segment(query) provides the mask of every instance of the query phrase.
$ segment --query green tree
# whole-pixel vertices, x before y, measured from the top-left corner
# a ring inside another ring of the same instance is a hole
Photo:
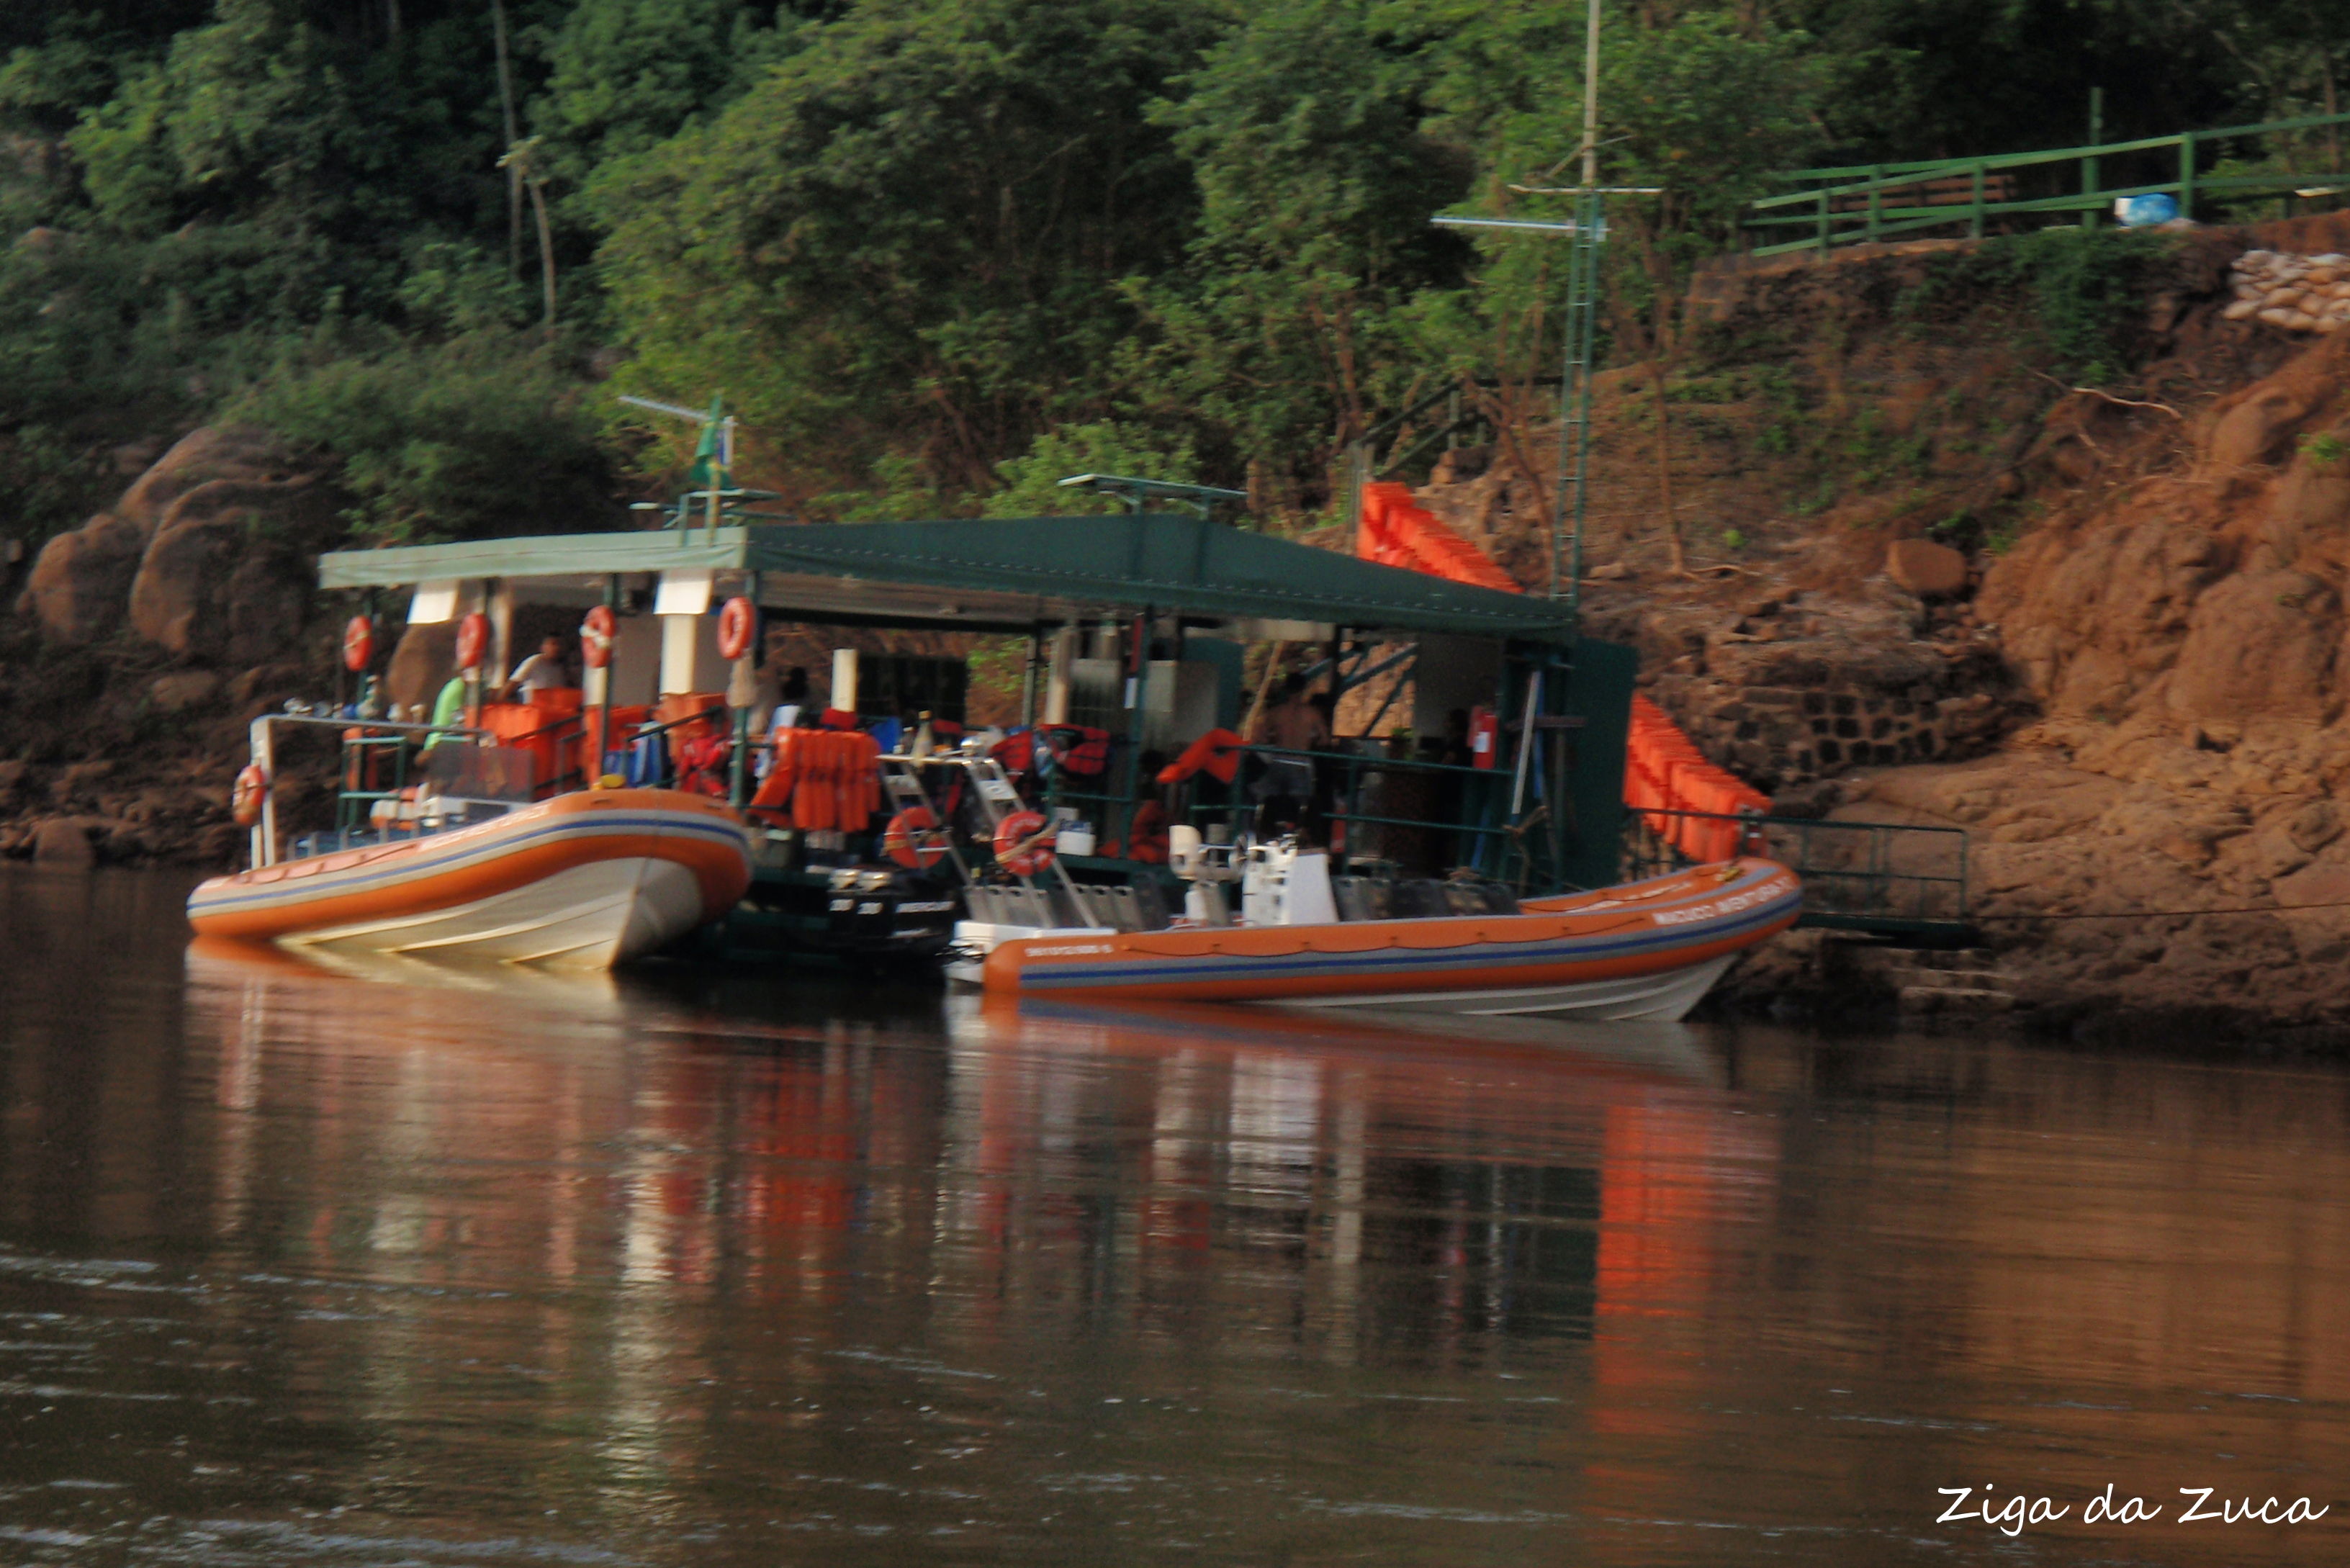
[[[1195,483],[1199,466],[1188,439],[1149,427],[1105,421],[1060,427],[1038,436],[1024,453],[995,465],[1003,487],[985,500],[982,515],[996,518],[1115,513],[1125,509],[1116,498],[1060,486],[1061,480],[1087,472],[1178,483]]]
[[[232,403],[225,416],[262,424],[338,460],[341,484],[356,499],[350,520],[360,538],[372,543],[411,543],[519,533],[569,531],[617,520],[610,467],[579,378],[543,345],[518,335],[484,331],[438,347],[393,346],[369,354],[339,354],[316,365],[286,364]]]
[[[785,8],[738,0],[579,0],[551,34],[546,52],[547,82],[533,107],[533,121],[552,144],[555,176],[577,189],[598,169],[650,150],[715,108],[732,100],[797,43],[808,20]]]
[[[811,487],[861,472],[886,452],[909,452],[939,488],[977,490],[991,482],[993,463],[1055,420],[1100,409],[1099,377],[1133,320],[1118,279],[1164,270],[1180,253],[1193,204],[1188,172],[1143,111],[1171,67],[1197,51],[1215,18],[1195,0],[867,0],[774,69],[708,126],[691,128],[631,168],[627,188],[604,198],[620,218],[601,255],[618,332],[634,355],[625,382],[681,396],[721,385],[780,446],[792,482]]]
[[[1192,166],[1201,197],[1200,224],[1180,275],[1146,291],[1157,339],[1128,378],[1161,408],[1207,423],[1237,456],[1270,465],[1286,480],[1319,488],[1332,456],[1431,373],[1412,353],[1397,313],[1420,290],[1457,287],[1468,249],[1428,218],[1459,196],[1471,171],[1466,161],[1423,134],[1424,40],[1386,19],[1392,8],[1368,0],[1272,0],[1214,47],[1153,112]]]
[[[2264,106],[2219,35],[2294,8],[2294,0],[1778,0],[1778,19],[1817,38],[1812,56],[1830,78],[1819,109],[1836,162],[1962,156],[2074,145],[2086,140],[2089,89],[2105,88],[2106,138],[2120,140],[2258,119]]]

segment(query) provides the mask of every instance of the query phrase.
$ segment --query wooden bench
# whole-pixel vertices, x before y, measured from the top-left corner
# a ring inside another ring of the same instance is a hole
[[[1974,199],[1973,176],[1963,174],[1884,187],[1877,193],[1881,210],[1904,207],[1970,205]],[[1988,171],[1982,179],[1982,199],[1987,205],[2016,200],[2015,181],[2012,174]],[[1837,213],[1866,213],[1869,208],[1869,194],[1862,193],[1832,197],[1830,210]]]

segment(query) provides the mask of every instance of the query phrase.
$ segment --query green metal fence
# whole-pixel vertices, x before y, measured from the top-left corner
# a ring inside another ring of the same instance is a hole
[[[1758,256],[1876,242],[1960,225],[1972,238],[1983,235],[1990,222],[2017,216],[2081,214],[2086,223],[2117,198],[2151,194],[2175,195],[2182,215],[2191,217],[2198,198],[2256,196],[2342,184],[2342,171],[2271,172],[2223,175],[2199,171],[2202,151],[2220,142],[2350,123],[2350,113],[2305,117],[2124,141],[1985,157],[1817,168],[1789,171],[1783,178],[1814,187],[1755,201],[1746,227],[1760,230],[1794,227],[1806,231],[1801,237],[1759,245],[1751,253]],[[2143,153],[2175,158],[2175,178],[2109,187],[2101,184],[2103,161]],[[2014,199],[2000,194],[2026,171],[2058,171],[2066,163],[2077,165],[2078,191]],[[1927,185],[1963,182],[1961,192],[1923,192]],[[1931,194],[1956,195],[1954,201],[1929,201]]]

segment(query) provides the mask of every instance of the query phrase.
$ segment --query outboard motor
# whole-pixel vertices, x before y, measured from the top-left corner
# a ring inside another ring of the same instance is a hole
[[[1243,919],[1250,926],[1290,926],[1336,923],[1339,918],[1330,881],[1326,853],[1301,849],[1294,837],[1285,836],[1275,843],[1253,845],[1248,852],[1243,883]]]

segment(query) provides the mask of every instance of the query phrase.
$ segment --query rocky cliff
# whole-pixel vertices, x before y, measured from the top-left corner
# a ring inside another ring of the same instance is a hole
[[[1903,305],[1934,290],[1936,256],[1893,254],[1764,275],[1716,297],[1742,343],[1687,377],[1682,399],[1642,400],[1621,389],[1601,420],[1616,452],[1666,453],[1666,473],[1618,455],[1597,475],[1588,599],[1594,628],[1638,644],[1651,692],[1711,754],[1778,795],[1784,811],[1967,829],[1976,909],[2022,1000],[2045,1022],[2153,1011],[2262,1023],[2350,1022],[2350,338],[2323,304],[2285,312],[2264,294],[2331,269],[2350,244],[2350,222],[2337,217],[2193,234],[2147,278],[2137,374],[2085,389],[2042,370],[1996,300],[1936,321]],[[1431,505],[1526,572],[1548,477],[1501,462],[1423,493]],[[1683,570],[1661,509],[1677,493]],[[1752,344],[1805,346],[1757,364]],[[1798,421],[1817,421],[1798,442],[1772,437]],[[1770,986],[1806,980],[1783,958]]]
[[[338,535],[340,501],[317,466],[256,429],[199,428],[140,472],[111,509],[48,541],[33,563],[0,637],[0,709],[10,740],[0,765],[0,853],[71,863],[227,862],[242,835],[227,819],[226,785],[243,759],[246,724],[254,715],[331,681],[317,626],[313,556]]]

